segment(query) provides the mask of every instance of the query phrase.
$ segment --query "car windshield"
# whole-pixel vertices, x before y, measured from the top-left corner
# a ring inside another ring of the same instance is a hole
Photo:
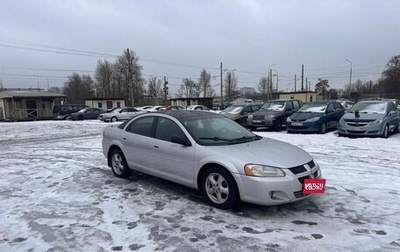
[[[237,106],[230,106],[224,109],[222,112],[226,113],[230,113],[235,114],[240,113],[240,112],[243,107],[244,106],[240,106],[236,105]]]
[[[350,113],[354,113],[357,109],[359,112],[360,113],[372,113],[381,114],[385,113],[386,109],[386,102],[378,101],[374,102],[359,102],[354,105],[349,111]]]
[[[268,102],[264,103],[262,107],[261,108],[261,109],[268,110],[283,111],[284,109],[285,101],[271,101],[273,102]]]
[[[211,116],[209,117],[204,116],[200,117],[191,117],[183,119],[182,122],[184,126],[199,145],[227,145],[236,144],[258,140],[263,138],[259,136],[254,134],[243,127],[237,123],[229,119],[222,116]]]
[[[305,104],[298,110],[299,112],[312,113],[324,113],[326,111],[327,105],[328,104]]]

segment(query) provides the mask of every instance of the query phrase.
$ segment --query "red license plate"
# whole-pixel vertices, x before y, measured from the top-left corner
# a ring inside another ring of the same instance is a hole
[[[325,188],[326,180],[321,178],[319,179],[306,179],[304,180],[303,189],[303,193],[306,194],[321,194],[325,192]]]

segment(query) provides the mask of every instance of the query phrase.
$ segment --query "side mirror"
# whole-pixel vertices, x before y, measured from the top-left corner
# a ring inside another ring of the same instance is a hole
[[[190,141],[186,138],[185,138],[178,136],[172,136],[171,139],[172,142],[175,143],[180,144],[184,146],[190,146],[192,145]]]

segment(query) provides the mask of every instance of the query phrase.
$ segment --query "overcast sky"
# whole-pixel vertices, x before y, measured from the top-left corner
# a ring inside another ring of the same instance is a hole
[[[72,72],[93,75],[99,59],[106,59],[112,62],[128,48],[140,57],[144,78],[165,76],[169,79],[170,93],[174,94],[184,78],[197,78],[203,68],[215,76],[220,75],[220,61],[225,69],[235,69],[239,87],[256,87],[260,78],[267,75],[268,69],[272,67],[274,85],[278,81],[279,89],[286,91],[294,90],[294,76],[300,77],[303,63],[305,76],[313,88],[318,78],[327,78],[332,88],[343,88],[349,81],[351,65],[353,69],[352,81],[377,81],[390,58],[400,53],[400,1],[394,0],[258,0],[173,0],[165,1],[159,0],[111,1],[70,0],[66,1],[56,0],[0,0],[0,79],[5,87],[12,88],[62,86]],[[218,94],[220,80],[217,76],[212,83]],[[301,80],[297,79],[297,90],[301,84]]]

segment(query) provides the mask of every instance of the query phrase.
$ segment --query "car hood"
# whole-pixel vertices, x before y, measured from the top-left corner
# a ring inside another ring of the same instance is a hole
[[[345,113],[343,117],[344,120],[356,121],[360,121],[364,120],[371,121],[384,117],[384,114],[374,113],[359,113],[360,117],[356,118],[355,115],[355,113]]]
[[[252,113],[252,115],[279,115],[284,113],[283,111],[271,110],[267,110],[263,109]]]
[[[320,117],[324,116],[324,113],[316,112],[297,112],[293,114],[289,117],[293,120],[299,121],[303,121],[308,119],[316,117]]]
[[[300,148],[285,142],[269,138],[262,138],[262,139],[246,143],[222,146],[202,146],[210,152],[206,154],[212,159],[216,160],[221,159],[228,159],[237,167],[244,167],[244,165],[249,163],[267,165],[282,168],[290,168],[304,164],[314,159],[307,152]],[[221,163],[225,163],[222,160]]]
[[[226,117],[231,119],[235,119],[235,118],[239,117],[240,114],[235,113],[237,114],[231,113],[226,113],[222,114],[221,112],[222,115]]]

